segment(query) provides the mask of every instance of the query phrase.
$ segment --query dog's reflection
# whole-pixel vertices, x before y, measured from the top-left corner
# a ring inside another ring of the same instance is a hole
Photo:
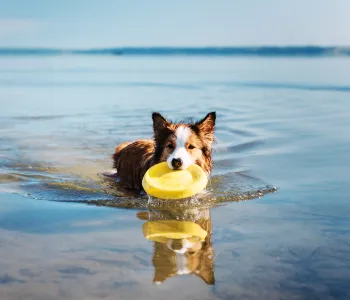
[[[142,212],[138,213],[138,217],[143,220],[148,220],[143,225],[143,232],[145,237],[154,242],[154,246],[153,263],[155,270],[153,282],[159,285],[172,276],[192,274],[202,279],[206,284],[211,285],[215,283],[214,272],[214,255],[211,242],[211,222],[209,209],[200,211],[198,210],[176,212],[162,211],[158,211]]]

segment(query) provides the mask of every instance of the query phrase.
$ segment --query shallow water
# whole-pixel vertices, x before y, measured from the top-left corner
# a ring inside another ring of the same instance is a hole
[[[154,299],[330,299],[350,299],[350,255],[349,179],[350,127],[350,60],[342,58],[233,58],[139,57],[8,57],[0,59],[0,299],[135,299],[139,297]],[[151,111],[159,111],[174,120],[190,117],[200,118],[213,109],[217,111],[217,126],[213,176],[206,195],[185,205],[156,201],[149,205],[146,197],[136,198],[113,183],[97,174],[111,167],[110,157],[116,144],[126,140],[149,137],[151,133]],[[158,231],[173,225],[174,220],[177,229],[191,226],[206,235],[204,240],[192,242],[192,248],[185,253],[174,252],[180,241],[174,238],[159,242],[146,239],[148,226],[158,226]]]

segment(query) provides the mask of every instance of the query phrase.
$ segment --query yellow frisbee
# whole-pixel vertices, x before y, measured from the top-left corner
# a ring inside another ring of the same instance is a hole
[[[162,162],[151,167],[146,173],[143,178],[142,184],[146,193],[157,198],[170,200],[171,199],[180,199],[190,197],[202,191],[206,187],[208,180],[206,175],[202,168],[194,164],[190,165],[186,170],[173,170],[169,168],[166,162]]]
[[[207,232],[204,230],[197,224],[193,222],[186,221],[168,220],[160,220],[158,221],[149,221],[143,224],[143,233],[146,239],[162,243],[166,243],[170,239],[187,239],[193,242],[204,241],[205,237],[207,236]]]

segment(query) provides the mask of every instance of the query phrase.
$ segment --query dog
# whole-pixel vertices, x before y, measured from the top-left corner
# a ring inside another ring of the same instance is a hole
[[[188,238],[174,239],[170,238],[165,242],[158,242],[154,241],[153,250],[153,260],[154,271],[153,283],[158,285],[163,283],[168,279],[172,277],[184,275],[193,275],[203,280],[208,285],[215,285],[214,266],[214,262],[215,258],[211,240],[212,230],[211,218],[209,208],[196,213],[195,219],[190,221],[200,226],[207,234],[204,241],[198,241]],[[144,211],[137,214],[137,217],[142,220],[152,221],[173,219],[166,211],[148,212]],[[181,216],[185,215],[179,212]]]
[[[169,168],[176,170],[186,169],[192,164],[196,164],[202,168],[209,178],[212,170],[212,147],[214,140],[214,135],[216,116],[216,112],[210,112],[204,118],[197,122],[181,122],[175,123],[167,120],[158,112],[152,113],[153,125],[153,139],[141,140],[137,140],[133,142],[125,142],[117,146],[113,155],[113,166],[116,171],[116,176],[122,186],[129,189],[142,190],[142,179],[147,170],[154,165],[161,162],[167,162]]]

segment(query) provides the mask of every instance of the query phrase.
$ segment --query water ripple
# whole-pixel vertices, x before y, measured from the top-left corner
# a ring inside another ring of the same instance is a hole
[[[59,88],[72,87],[150,87],[178,89],[198,90],[203,89],[206,87],[241,87],[267,89],[269,90],[274,89],[285,89],[313,91],[350,92],[350,86],[346,85],[310,84],[299,83],[281,82],[248,81],[246,82],[234,81],[226,82],[222,81],[218,82],[206,81],[198,81],[191,83],[185,83],[177,82],[179,83],[154,81],[109,81],[105,80],[101,81],[96,80],[94,81],[73,80],[69,81],[53,81],[45,80],[31,81],[27,80],[23,81],[15,80],[17,81],[9,80],[0,80],[0,86],[9,87],[9,86],[38,87],[42,87],[42,86]]]

